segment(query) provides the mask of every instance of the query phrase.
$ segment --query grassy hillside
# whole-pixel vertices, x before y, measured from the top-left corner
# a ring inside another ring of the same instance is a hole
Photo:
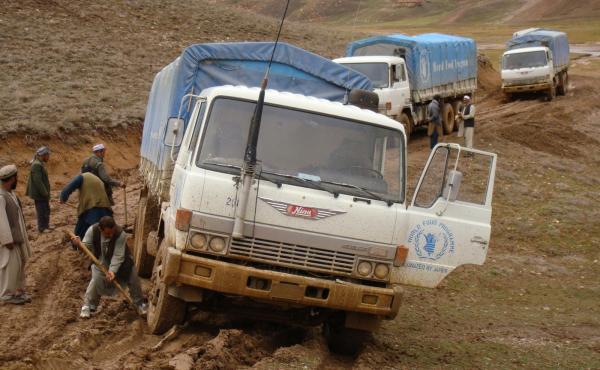
[[[0,132],[25,131],[38,135],[62,129],[83,130],[139,123],[144,119],[147,97],[154,75],[164,66],[173,60],[190,44],[227,41],[261,41],[274,39],[278,22],[271,18],[229,8],[216,2],[142,1],[126,1],[101,0],[92,2],[79,0],[69,1],[63,0],[45,1],[25,0],[4,2],[0,8],[0,70],[0,103],[3,113],[0,119]],[[281,39],[322,55],[332,57],[340,53],[346,40],[337,34],[314,27],[308,31],[304,26],[291,23],[284,27]]]
[[[414,6],[406,0],[350,0],[340,1],[312,0],[291,0],[289,20],[305,21],[321,23],[356,32],[377,33],[399,32],[411,34],[431,31],[463,34],[485,42],[503,42],[517,29],[532,27],[545,27],[561,29],[568,32],[571,42],[591,42],[600,40],[600,1],[594,0],[573,1],[567,0],[425,0],[418,6]],[[236,7],[275,17],[281,16],[282,6],[280,0],[224,0]]]
[[[565,0],[343,0],[292,0],[289,13],[290,19],[305,21],[331,21],[342,22],[353,21],[358,8],[360,16],[356,22],[364,23],[393,21],[403,18],[413,19],[418,16],[419,22],[468,23],[485,23],[494,22],[503,23],[507,22],[516,23],[531,21],[558,21],[568,19],[588,19],[600,16],[600,2],[593,0],[581,0],[577,1]],[[280,17],[282,0],[224,0],[230,4],[271,16]]]

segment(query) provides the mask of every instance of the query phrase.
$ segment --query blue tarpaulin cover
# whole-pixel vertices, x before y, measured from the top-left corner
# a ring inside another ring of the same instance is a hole
[[[507,43],[508,49],[513,49],[538,46],[546,46],[552,51],[555,67],[561,67],[567,65],[569,62],[569,55],[570,51],[567,36],[564,32],[543,29],[539,29],[524,34],[518,37],[510,39]]]
[[[144,125],[141,150],[142,162],[150,162],[160,170],[167,166],[170,147],[164,144],[165,131],[168,119],[177,117],[182,98],[187,94],[198,94],[206,88],[225,85],[242,85],[250,87],[258,87],[263,79],[273,48],[274,42],[243,42],[241,43],[217,43],[193,45],[185,49],[177,59],[162,69],[155,77],[149,96]],[[269,77],[268,88],[311,96],[342,102],[347,91],[356,88],[372,90],[372,85],[369,79],[360,73],[300,48],[284,43],[278,43]],[[182,116],[185,129],[191,112],[186,109],[182,109]]]
[[[477,78],[477,55],[476,44],[473,39],[450,35],[430,33],[413,36],[409,36],[401,34],[395,34],[384,36],[377,36],[351,42],[347,47],[346,56],[399,56],[405,59],[409,75],[409,79],[412,89],[420,90],[431,89],[437,86]]]

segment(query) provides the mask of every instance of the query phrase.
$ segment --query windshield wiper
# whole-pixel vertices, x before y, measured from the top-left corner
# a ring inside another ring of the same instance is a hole
[[[360,191],[368,195],[376,200],[383,201],[389,206],[393,205],[394,202],[392,200],[386,199],[370,191],[365,188],[355,185],[347,183],[336,182],[332,181],[322,180],[319,182],[339,186],[352,188]]]
[[[239,170],[240,168],[241,167],[229,164],[214,162],[205,161],[200,164],[204,165],[208,165],[234,169]]]
[[[305,184],[310,184],[311,188],[324,191],[332,194],[336,199],[339,195],[339,193],[330,190],[320,185],[319,181],[315,181],[288,174],[277,173],[264,171],[265,172],[261,172],[261,178],[264,178],[264,174],[278,176],[293,180],[298,183]],[[273,182],[277,184],[278,183],[268,179],[266,180]]]

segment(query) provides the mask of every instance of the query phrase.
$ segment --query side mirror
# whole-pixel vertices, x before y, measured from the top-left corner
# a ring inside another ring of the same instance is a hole
[[[458,196],[463,175],[460,171],[454,170],[450,170],[448,174],[448,179],[444,188],[443,193],[443,197],[448,201],[452,202],[456,200]]]
[[[175,147],[180,146],[184,135],[183,120],[175,118],[170,118],[167,123],[166,131],[165,136],[164,143],[165,145]]]

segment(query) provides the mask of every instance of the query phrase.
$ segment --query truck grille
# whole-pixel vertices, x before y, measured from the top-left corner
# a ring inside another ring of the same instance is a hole
[[[278,265],[306,270],[323,271],[340,274],[351,274],[354,266],[355,256],[353,253],[342,252],[279,242],[253,238],[245,238],[241,239],[233,239],[230,246],[229,255],[251,260],[263,262],[269,262]]]

